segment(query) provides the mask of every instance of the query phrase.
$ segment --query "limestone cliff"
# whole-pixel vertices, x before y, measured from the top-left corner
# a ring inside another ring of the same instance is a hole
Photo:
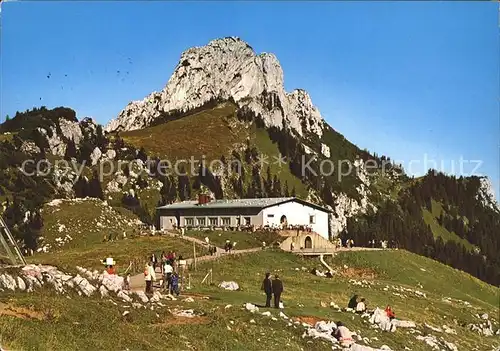
[[[187,50],[182,54],[179,62],[165,88],[160,92],[154,92],[143,100],[129,103],[119,115],[107,125],[106,131],[141,129],[149,125],[163,113],[174,111],[188,111],[201,106],[212,100],[234,100],[238,106],[250,108],[256,115],[260,114],[267,126],[288,127],[303,135],[306,131],[321,135],[324,122],[319,112],[313,105],[308,93],[303,90],[297,90],[287,93],[284,88],[283,71],[276,57],[272,54],[264,53],[257,55],[248,44],[236,37],[213,40],[204,47],[194,47]]]

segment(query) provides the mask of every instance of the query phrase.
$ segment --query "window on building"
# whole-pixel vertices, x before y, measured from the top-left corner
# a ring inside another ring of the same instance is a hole
[[[205,226],[206,224],[206,219],[203,217],[199,218],[197,218],[198,225],[201,226]]]
[[[218,218],[216,217],[211,217],[210,219],[209,217],[209,222],[211,226],[217,226],[218,224]]]
[[[194,219],[190,217],[186,217],[185,220],[186,227],[187,226],[193,226],[194,224]]]
[[[244,217],[245,225],[250,225],[251,223],[251,218],[249,217]]]
[[[273,218],[274,216],[274,214],[268,214],[267,217],[269,218]]]
[[[230,222],[230,217],[222,217],[221,220],[223,226],[229,226],[231,221]]]
[[[315,215],[310,215],[309,218],[309,224],[315,224]]]

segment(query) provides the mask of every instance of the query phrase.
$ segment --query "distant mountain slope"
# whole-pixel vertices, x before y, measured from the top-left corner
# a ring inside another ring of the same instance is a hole
[[[344,239],[353,238],[358,245],[367,246],[371,240],[387,240],[395,245],[435,259],[470,273],[495,285],[500,285],[500,261],[498,253],[500,246],[500,214],[495,204],[485,200],[484,178],[476,177],[457,178],[430,170],[427,175],[414,182],[400,193],[397,200],[387,199],[379,208],[378,212],[350,218],[346,228],[341,235]],[[437,211],[440,204],[441,210]]]

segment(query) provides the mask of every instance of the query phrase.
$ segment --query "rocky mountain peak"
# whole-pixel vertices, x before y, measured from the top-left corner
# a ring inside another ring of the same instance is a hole
[[[162,92],[154,92],[143,100],[129,103],[119,115],[106,126],[107,131],[140,129],[148,126],[163,113],[175,111],[188,111],[199,107],[213,100],[233,100],[240,107],[245,107],[260,115],[267,126],[287,127],[302,135],[307,132],[321,135],[324,122],[318,110],[314,107],[308,94],[302,90],[295,90],[288,94],[284,88],[283,70],[275,55],[268,53],[256,54],[250,45],[235,36],[210,41],[206,46],[190,48],[183,53],[175,70]]]

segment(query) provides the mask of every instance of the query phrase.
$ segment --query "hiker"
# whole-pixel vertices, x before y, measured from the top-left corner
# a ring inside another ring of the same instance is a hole
[[[354,343],[354,341],[352,338],[352,333],[348,328],[344,326],[342,322],[339,321],[335,324],[337,325],[337,329],[333,332],[332,333],[335,338],[340,342],[341,346],[346,347],[348,347]]]
[[[156,269],[157,259],[156,254],[154,253],[152,254],[150,259],[151,259],[153,269]]]
[[[364,313],[366,310],[365,300],[363,297],[360,302],[357,303],[356,310],[357,313]]]
[[[283,284],[278,275],[276,273],[274,280],[273,280],[271,285],[272,287],[272,291],[274,295],[274,306],[275,308],[279,308],[280,300],[281,295],[284,289],[283,288]]]
[[[109,265],[108,267],[107,265],[106,272],[111,275],[115,275],[116,274],[116,270],[113,265]]]
[[[175,293],[178,297],[179,293],[179,289],[178,285],[179,281],[179,277],[177,273],[175,272],[174,272],[171,277],[170,290],[170,294],[172,295]]]
[[[292,241],[290,245],[290,250],[293,251],[295,246],[294,242]]]
[[[173,262],[173,255],[172,251],[170,251],[167,256],[167,260],[170,264],[171,266]]]
[[[167,260],[167,256],[165,252],[166,251],[162,251],[161,256],[161,262],[160,262],[161,264],[162,274],[164,273],[163,271],[163,267],[165,264]]]
[[[152,283],[157,280],[156,279],[155,272],[153,267],[153,263],[150,261],[146,266],[144,271],[146,286],[146,291],[145,289],[146,294],[152,294],[153,292]]]
[[[125,290],[130,290],[130,273],[127,273],[126,277],[124,278],[123,283],[122,289]]]
[[[167,260],[163,266],[164,290],[167,291],[169,290],[171,283],[171,279],[173,271],[173,268]]]
[[[385,310],[386,313],[390,320],[394,319],[395,317],[395,313],[394,313],[389,305],[388,304]]]
[[[347,307],[352,309],[356,309],[357,305],[358,301],[357,303],[358,295],[356,294],[349,300],[348,305]]]
[[[270,278],[270,274],[269,272],[265,274],[265,277],[262,284],[261,289],[262,290],[265,292],[266,296],[266,303],[265,307],[272,307],[270,306],[272,295],[272,291],[273,293],[272,287],[272,283]]]

